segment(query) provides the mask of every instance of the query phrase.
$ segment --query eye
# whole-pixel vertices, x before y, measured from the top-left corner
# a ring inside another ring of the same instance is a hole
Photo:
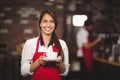
[[[55,23],[54,20],[49,21],[52,23]]]
[[[42,22],[46,23],[48,21],[46,20],[42,20]]]

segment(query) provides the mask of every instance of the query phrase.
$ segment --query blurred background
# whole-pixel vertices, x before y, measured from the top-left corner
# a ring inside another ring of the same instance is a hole
[[[65,80],[80,80],[79,76],[80,77],[82,73],[78,73],[80,72],[79,60],[78,62],[76,54],[77,49],[76,38],[76,34],[80,26],[77,26],[73,24],[73,16],[76,15],[85,15],[91,19],[95,24],[94,34],[92,35],[98,35],[102,37],[103,38],[102,42],[101,42],[93,48],[93,55],[95,67],[96,75],[98,79],[96,80],[116,80],[120,79],[120,75],[119,77],[120,71],[120,0],[0,0],[0,80],[28,80],[26,79],[28,78],[24,79],[20,74],[20,67],[21,51],[25,41],[30,38],[38,36],[39,32],[38,23],[39,16],[42,9],[48,8],[52,8],[56,11],[58,19],[58,27],[56,31],[59,38],[65,40],[67,44],[69,49],[70,65],[71,65],[69,74],[65,78]]]

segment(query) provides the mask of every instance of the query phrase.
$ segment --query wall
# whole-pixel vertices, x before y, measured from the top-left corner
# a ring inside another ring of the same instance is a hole
[[[0,43],[6,45],[7,47],[6,49],[0,49],[0,56],[1,61],[0,66],[1,66],[0,69],[1,70],[3,71],[0,74],[0,80],[13,80],[20,79],[20,72],[19,70],[20,66],[21,44],[28,39],[34,37],[38,36],[39,30],[38,21],[41,10],[48,7],[53,8],[53,6],[45,6],[44,4],[44,0],[13,0],[7,1],[9,0],[2,0],[4,1],[0,2]],[[63,27],[64,27],[62,23],[63,19],[63,13],[60,9],[58,12],[58,10],[54,8],[58,17],[58,27],[56,31],[59,38],[62,38],[63,32]],[[1,45],[0,45],[0,48],[3,46]],[[5,73],[3,73],[4,70]]]

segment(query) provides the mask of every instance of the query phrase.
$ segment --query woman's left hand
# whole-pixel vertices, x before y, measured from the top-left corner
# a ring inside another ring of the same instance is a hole
[[[64,73],[65,69],[65,65],[64,64],[61,56],[58,56],[56,65],[59,69],[60,73]]]
[[[58,55],[57,59],[56,63],[57,61],[56,65],[59,67],[62,62],[62,58],[63,57],[59,56]]]
[[[62,58],[63,57],[59,56],[58,55],[57,60],[58,63],[62,62]]]

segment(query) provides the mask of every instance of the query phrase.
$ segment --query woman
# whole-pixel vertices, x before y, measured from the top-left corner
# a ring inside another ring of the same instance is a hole
[[[93,76],[93,67],[92,52],[92,48],[96,45],[101,41],[101,38],[99,37],[98,36],[95,40],[91,41],[90,40],[90,33],[93,29],[94,28],[94,24],[91,20],[87,20],[86,22],[85,20],[84,26],[81,28],[80,29],[77,34],[77,37],[76,38],[78,47],[77,56],[79,58],[81,65],[80,63],[81,68],[81,72],[84,73],[82,75],[84,76],[82,76],[84,80],[95,80],[93,78],[96,76]],[[88,76],[89,77],[86,76],[87,74]]]
[[[23,76],[27,75],[31,75],[31,80],[61,80],[60,77],[60,75],[62,75],[66,76],[68,74],[69,68],[69,58],[68,49],[66,44],[64,40],[58,39],[55,33],[55,29],[57,28],[57,19],[55,13],[51,10],[44,10],[43,12],[42,10],[39,21],[40,32],[40,36],[27,40],[24,46],[22,51],[21,66],[21,73]],[[57,59],[55,61],[51,61],[45,59],[48,58],[45,56],[49,53],[50,54],[55,54],[56,51],[57,55]]]

